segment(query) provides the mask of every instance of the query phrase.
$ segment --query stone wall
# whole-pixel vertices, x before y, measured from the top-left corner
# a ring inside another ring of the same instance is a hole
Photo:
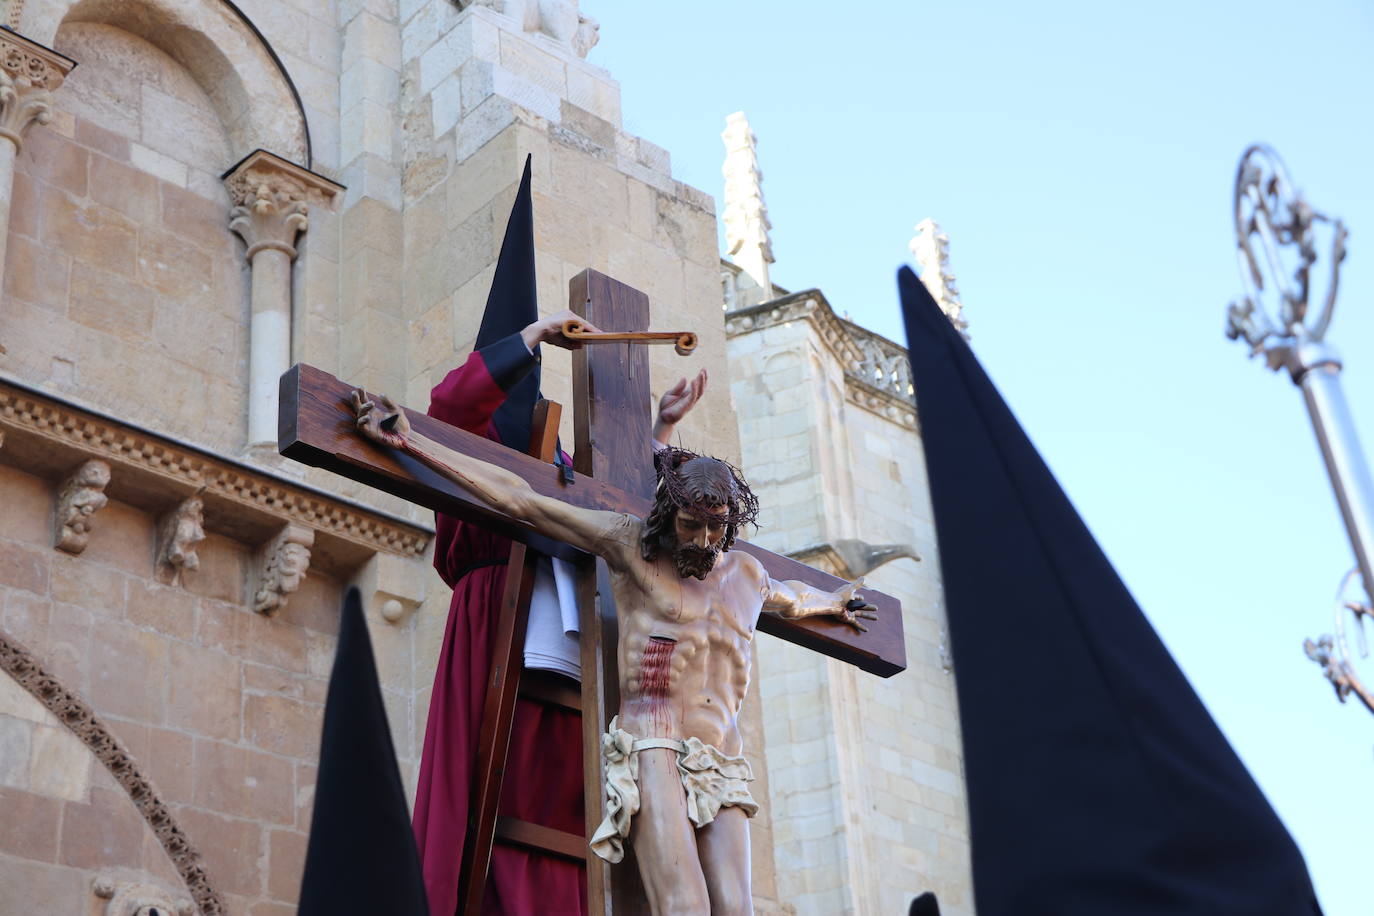
[[[908,669],[887,681],[762,635],[757,652],[771,790],[778,894],[801,914],[899,913],[923,890],[936,891],[944,913],[972,914],[967,822],[954,686],[943,648],[944,614],[932,517],[905,353],[900,347],[836,317],[819,291],[810,290],[727,312],[732,393],[740,424],[744,469],[763,506],[756,542],[850,578],[866,574],[868,584],[902,600]],[[725,264],[727,286],[737,270]]]

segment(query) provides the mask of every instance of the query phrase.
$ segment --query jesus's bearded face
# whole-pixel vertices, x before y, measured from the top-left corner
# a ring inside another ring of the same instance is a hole
[[[702,507],[704,517],[679,511],[675,514],[674,525],[670,534],[666,532],[663,546],[666,552],[671,552],[679,576],[683,578],[694,577],[703,581],[714,566],[721,553],[727,527],[721,519],[729,512],[725,506]]]

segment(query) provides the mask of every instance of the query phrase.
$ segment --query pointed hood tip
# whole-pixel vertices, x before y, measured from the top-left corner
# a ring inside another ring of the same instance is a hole
[[[899,297],[908,339],[908,352],[915,350],[918,343],[929,343],[941,333],[941,323],[952,328],[944,313],[910,266],[902,265],[897,272]],[[915,332],[919,329],[927,333],[918,336]]]

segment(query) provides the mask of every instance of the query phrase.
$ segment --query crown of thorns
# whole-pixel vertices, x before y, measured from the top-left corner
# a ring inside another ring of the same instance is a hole
[[[720,459],[711,458],[728,471],[731,481],[730,492],[726,504],[727,512],[723,515],[712,513],[709,506],[703,503],[698,492],[693,492],[679,470],[685,463],[702,456],[684,449],[668,446],[655,453],[654,458],[658,488],[677,509],[701,520],[736,526],[755,523],[759,512],[758,500],[736,467]]]

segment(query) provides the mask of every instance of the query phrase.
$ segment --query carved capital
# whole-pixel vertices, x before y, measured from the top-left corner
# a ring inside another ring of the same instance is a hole
[[[258,577],[253,602],[253,611],[270,616],[285,607],[288,596],[296,591],[304,578],[309,566],[315,538],[315,530],[301,526],[288,524],[264,547],[259,556]]]
[[[311,205],[333,206],[344,189],[341,185],[264,150],[257,150],[223,175],[231,199],[230,228],[241,236],[247,245],[246,257],[250,260],[260,251],[270,249],[282,251],[294,260],[296,236],[308,227],[308,210]]]
[[[0,136],[12,140],[17,150],[21,145],[23,135],[33,123],[46,124],[51,120],[51,92],[60,86],[69,72],[76,66],[75,62],[61,54],[9,30],[0,30]]]
[[[94,514],[108,503],[104,490],[111,478],[110,464],[97,459],[90,459],[83,463],[64,483],[58,495],[55,516],[55,548],[76,555],[84,551],[88,541]]]
[[[159,540],[157,564],[159,576],[168,584],[176,586],[181,584],[181,575],[184,570],[196,570],[199,566],[197,547],[206,537],[203,526],[203,501],[198,497],[192,497],[183,501],[163,518],[159,526]]]

